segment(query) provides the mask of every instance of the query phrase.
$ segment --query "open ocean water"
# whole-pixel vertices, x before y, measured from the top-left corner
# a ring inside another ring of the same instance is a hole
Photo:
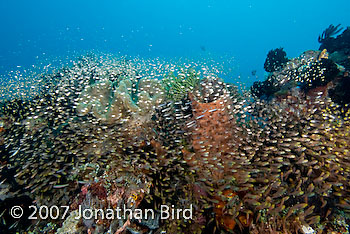
[[[86,1],[3,1],[0,7],[0,233],[106,233],[110,234],[213,233],[306,233],[350,233],[350,30],[349,1],[270,1],[193,0],[163,1],[118,0]]]

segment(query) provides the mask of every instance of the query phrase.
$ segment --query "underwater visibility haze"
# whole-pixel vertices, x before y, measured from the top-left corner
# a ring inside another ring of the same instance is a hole
[[[0,74],[0,233],[104,233],[108,234],[215,233],[305,233],[350,233],[350,31],[349,2],[344,0],[328,1],[258,1],[200,0],[156,1],[127,0],[80,1],[1,1]]]

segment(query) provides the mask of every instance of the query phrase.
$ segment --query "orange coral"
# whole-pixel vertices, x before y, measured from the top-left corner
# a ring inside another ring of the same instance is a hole
[[[191,154],[188,152],[184,151],[185,159],[189,165],[195,167],[203,173],[208,172],[210,173],[206,175],[210,177],[215,181],[224,177],[224,168],[227,168],[228,161],[226,159],[231,157],[233,145],[238,144],[239,140],[233,134],[232,128],[234,127],[234,122],[232,117],[229,112],[230,100],[223,97],[209,103],[203,103],[196,101],[191,95],[190,97],[192,101],[193,118],[196,123],[196,127],[192,130],[192,145],[195,153]],[[216,167],[212,167],[212,165],[217,165]]]
[[[221,197],[217,196],[213,197],[219,202],[214,206],[214,212],[216,216],[216,219],[220,226],[226,229],[227,230],[232,230],[235,228],[236,224],[235,218],[234,215],[226,214],[225,211],[225,207],[227,203],[227,201],[223,201],[223,200]],[[222,195],[224,199],[225,198],[229,198],[229,199],[235,196],[237,196],[238,195],[230,190],[225,190]]]
[[[249,227],[251,224],[253,220],[253,212],[249,210],[242,212],[241,213],[238,218],[238,219],[243,226],[244,227]]]
[[[248,181],[249,175],[240,169],[241,165],[245,163],[246,157],[239,155],[238,150],[244,135],[240,131],[232,110],[232,103],[231,98],[227,95],[222,95],[214,101],[207,103],[202,103],[196,100],[190,94],[190,99],[192,100],[193,120],[195,124],[191,132],[193,153],[183,149],[183,153],[188,164],[193,167],[210,188],[213,192],[210,197],[217,202],[213,205],[213,210],[216,216],[216,220],[220,227],[226,230],[233,230],[236,226],[237,222],[243,222],[244,226],[251,223],[246,214],[238,220],[237,217],[240,213],[241,202],[238,194],[231,189],[226,188],[231,183],[235,183],[236,188],[243,186]],[[234,207],[230,207],[228,203],[234,204]]]

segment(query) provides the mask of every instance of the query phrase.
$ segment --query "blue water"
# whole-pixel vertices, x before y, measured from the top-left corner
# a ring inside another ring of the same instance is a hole
[[[290,1],[254,0],[245,1],[223,0],[195,0],[191,1],[181,0],[172,1],[110,0],[93,1],[89,0],[70,0],[50,1],[46,0],[24,1],[1,0],[0,5],[0,24],[1,28],[0,49],[0,75],[19,67],[26,67],[58,57],[64,58],[90,51],[104,52],[143,57],[201,57],[205,58],[214,57],[218,61],[232,66],[231,78],[239,76],[248,83],[264,78],[263,64],[268,51],[273,48],[284,47],[289,57],[294,57],[309,49],[318,49],[317,37],[330,24],[350,26],[350,0],[311,0],[307,1],[297,0]],[[251,75],[252,70],[257,70],[257,77]]]

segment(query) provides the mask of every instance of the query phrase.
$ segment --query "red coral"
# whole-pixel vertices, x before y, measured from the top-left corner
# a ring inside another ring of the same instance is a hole
[[[89,185],[85,185],[83,186],[82,186],[81,190],[81,194],[85,196],[88,192]]]
[[[106,199],[107,197],[107,191],[106,189],[100,181],[99,183],[95,183],[90,186],[89,190],[90,190],[92,195],[95,196],[96,196],[100,199]]]
[[[88,193],[88,191],[89,185],[84,185],[83,187],[82,185],[81,191],[78,195],[74,200],[72,204],[71,205],[71,209],[73,210],[78,209],[79,205],[81,205],[85,198],[87,193]]]

